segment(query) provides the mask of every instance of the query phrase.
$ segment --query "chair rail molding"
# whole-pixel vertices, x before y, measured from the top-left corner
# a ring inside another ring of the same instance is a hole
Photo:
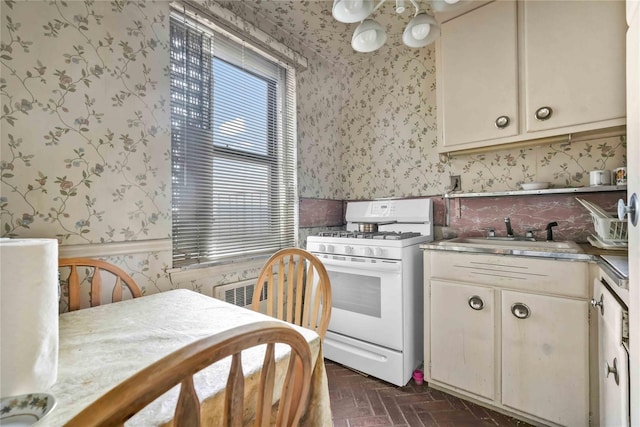
[[[166,239],[160,239],[142,240],[118,242],[101,243],[74,245],[63,245],[59,246],[59,258],[86,257],[103,257],[139,253],[172,251],[172,242],[170,238]]]

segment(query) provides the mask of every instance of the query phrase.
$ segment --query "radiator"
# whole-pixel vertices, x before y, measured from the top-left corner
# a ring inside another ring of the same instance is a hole
[[[252,303],[256,279],[252,279],[214,287],[214,297],[235,305],[243,307],[250,308]],[[267,285],[265,284],[262,291],[260,299],[260,311],[262,312],[266,305],[265,301],[267,296]]]

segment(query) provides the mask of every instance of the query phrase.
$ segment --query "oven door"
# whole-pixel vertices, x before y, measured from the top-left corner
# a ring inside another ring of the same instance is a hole
[[[322,254],[315,254],[323,263],[331,280],[332,310],[328,330],[332,332],[397,350],[402,350],[402,262],[398,260],[390,260]]]

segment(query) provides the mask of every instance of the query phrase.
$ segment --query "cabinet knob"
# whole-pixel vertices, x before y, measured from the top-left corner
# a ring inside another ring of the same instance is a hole
[[[499,129],[503,129],[507,127],[509,125],[510,121],[509,117],[507,116],[499,116],[495,121],[495,126]]]
[[[605,377],[608,378],[609,374],[613,374],[616,385],[619,385],[619,374],[617,368],[617,358],[614,358],[613,362],[613,366],[609,366],[609,365],[606,361],[605,364]]]
[[[552,116],[553,112],[552,108],[547,106],[543,106],[536,110],[535,115],[534,115],[537,120],[542,121],[549,119]]]
[[[484,305],[483,301],[479,296],[475,295],[468,299],[468,303],[471,308],[478,311],[483,309]]]
[[[604,310],[603,295],[601,294],[600,300],[592,299],[591,301],[591,305],[593,308],[600,307],[601,316],[602,315],[604,315]]]
[[[528,306],[522,303],[516,303],[511,306],[511,311],[514,316],[519,319],[525,319],[529,317],[530,315],[530,310]]]
[[[640,202],[638,197],[636,193],[633,193],[629,200],[629,204],[625,205],[624,199],[619,199],[617,206],[618,219],[622,221],[628,214],[628,220],[632,223],[633,227],[637,225],[640,214]]]

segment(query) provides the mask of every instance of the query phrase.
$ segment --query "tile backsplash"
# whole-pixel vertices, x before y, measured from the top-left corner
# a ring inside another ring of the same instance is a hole
[[[577,196],[597,205],[610,212],[615,212],[617,200],[626,197],[626,192],[622,191],[609,192],[556,194],[521,196],[487,197],[456,199],[450,200],[450,226],[442,229],[443,237],[462,237],[487,236],[486,228],[494,228],[497,236],[506,236],[506,229],[504,219],[509,216],[515,236],[524,236],[527,230],[534,230],[535,239],[542,240],[546,239],[546,224],[556,221],[559,225],[553,228],[554,240],[571,240],[579,242],[587,242],[587,237],[595,233],[590,213],[576,200]]]

